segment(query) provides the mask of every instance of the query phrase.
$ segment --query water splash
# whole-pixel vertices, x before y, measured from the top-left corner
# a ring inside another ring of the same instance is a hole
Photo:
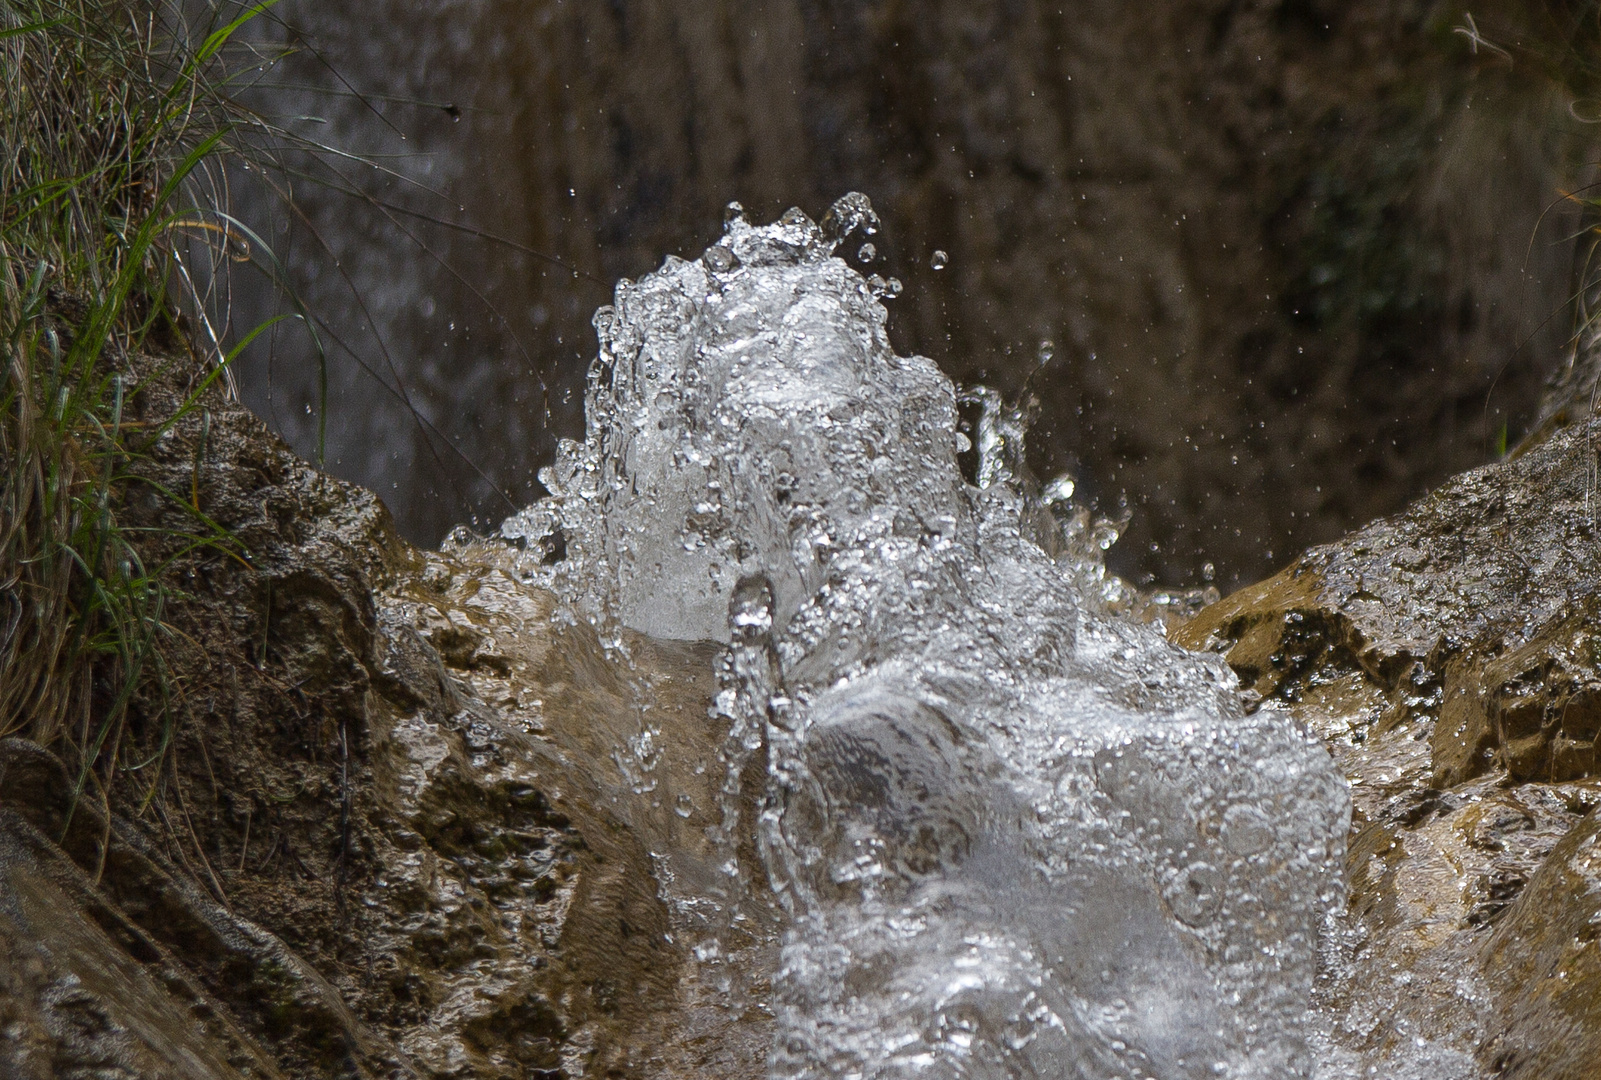
[[[979,483],[959,472],[958,394],[933,363],[889,348],[880,290],[832,253],[850,233],[877,228],[866,198],[848,195],[818,227],[797,210],[762,228],[731,212],[723,238],[697,262],[671,258],[596,314],[600,351],[588,384],[586,442],[565,444],[545,480],[554,495],[502,527],[530,553],[527,561],[599,623],[671,638],[727,641],[716,714],[725,725],[723,812],[717,835],[737,880],[736,845],[755,829],[768,880],[734,882],[725,903],[745,889],[773,889],[791,920],[772,987],[779,1031],[770,1062],[774,1077],[1298,1077],[1310,1073],[1303,1023],[1323,916],[1339,903],[1349,795],[1324,750],[1280,719],[1240,715],[1232,674],[1215,658],[1183,653],[1154,630],[1108,616],[1103,552],[1117,527],[1075,509],[1062,484],[1044,502],[1019,492],[1020,431],[994,395],[977,391]],[[740,818],[739,779],[763,750],[768,768],[756,822]]]

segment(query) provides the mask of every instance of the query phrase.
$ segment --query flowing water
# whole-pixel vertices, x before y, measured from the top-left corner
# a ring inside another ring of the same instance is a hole
[[[975,448],[958,429],[958,393],[929,359],[897,356],[886,341],[883,301],[899,283],[861,276],[832,252],[877,227],[866,198],[847,195],[819,225],[796,210],[761,228],[732,207],[722,240],[693,262],[673,258],[637,283],[624,280],[594,321],[602,344],[587,389],[587,440],[566,443],[544,482],[555,494],[504,523],[501,534],[526,546],[542,575],[621,646],[625,626],[663,638],[727,642],[714,714],[726,725],[722,819],[710,829],[724,880],[677,886],[680,904],[707,910],[698,956],[713,958],[743,910],[775,896],[784,926],[769,985],[778,1028],[769,1063],[773,1077],[1283,1078],[1311,1075],[1307,1019],[1322,927],[1341,904],[1350,797],[1327,752],[1281,716],[1241,714],[1233,676],[1220,660],[1179,650],[1156,629],[1120,618],[1099,553],[1115,534],[1074,513],[1065,480],[1031,496],[1006,465],[1020,435],[983,395]],[[619,755],[642,778],[651,769],[650,731]],[[761,766],[755,800],[740,798],[742,779]],[[980,463],[970,483],[957,458],[972,449]],[[759,864],[738,857],[754,835]]]

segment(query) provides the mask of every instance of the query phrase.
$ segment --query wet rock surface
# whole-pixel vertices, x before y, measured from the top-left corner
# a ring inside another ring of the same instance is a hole
[[[1184,645],[1222,650],[1256,709],[1281,712],[1321,734],[1351,781],[1355,811],[1349,854],[1350,904],[1342,934],[1331,950],[1321,995],[1332,1021],[1328,1055],[1360,1075],[1376,1062],[1384,1073],[1409,1060],[1417,1076],[1591,1076],[1601,1038],[1592,1010],[1601,988],[1586,942],[1601,910],[1588,855],[1601,788],[1596,752],[1597,632],[1601,630],[1601,578],[1597,577],[1595,451],[1588,422],[1565,427],[1556,423],[1505,461],[1459,476],[1404,512],[1305,555],[1279,574],[1212,605],[1173,634]]]
[[[626,677],[586,627],[559,625],[551,594],[513,580],[491,560],[418,553],[397,539],[378,499],[307,467],[245,411],[211,395],[139,464],[148,480],[185,492],[243,542],[240,551],[184,556],[167,658],[182,705],[163,793],[151,806],[69,797],[74,784],[51,753],[18,739],[0,744],[0,1015],[6,1024],[0,1071],[15,1077],[162,1076],[541,1077],[650,1074],[759,1075],[769,1041],[761,1016],[682,1007],[683,949],[675,948],[653,858],[673,850],[679,870],[694,869],[695,839],[717,781],[672,758],[662,770],[683,778],[668,805],[648,820],[626,820],[614,806],[627,783],[611,752],[638,729],[642,709],[673,729],[683,755],[706,751],[712,664],[705,648],[638,643]],[[181,526],[185,511],[134,483],[125,498],[127,520],[144,526]],[[182,390],[158,374],[130,404],[130,413],[170,411]],[[159,722],[150,701],[139,723]]]

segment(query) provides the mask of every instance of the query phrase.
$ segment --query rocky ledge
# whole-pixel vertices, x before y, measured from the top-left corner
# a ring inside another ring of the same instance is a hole
[[[712,647],[632,642],[633,669],[625,680],[586,625],[557,625],[553,595],[520,582],[499,546],[425,554],[399,540],[379,499],[309,468],[246,411],[213,394],[135,465],[144,479],[123,493],[122,523],[153,530],[152,563],[183,544],[189,517],[156,487],[183,492],[241,541],[239,557],[209,548],[179,556],[165,652],[178,719],[163,795],[149,806],[71,800],[72,780],[52,753],[16,737],[0,743],[0,1076],[25,1080],[86,1077],[558,1077],[655,1074],[753,1076],[764,1071],[766,1018],[699,1008],[671,933],[652,852],[676,851],[678,867],[692,869],[717,777],[691,764],[714,759],[721,737],[706,716],[712,681]],[[661,766],[685,800],[629,820],[613,749],[639,730],[638,686],[650,687],[652,715],[673,734]],[[169,415],[185,392],[147,358],[131,417]],[[148,701],[142,722],[159,725],[158,702]]]
[[[1597,858],[1601,715],[1601,592],[1596,443],[1588,423],[1556,428],[1507,460],[1458,476],[1407,510],[1302,556],[1282,572],[1208,607],[1173,635],[1185,646],[1223,651],[1253,708],[1282,711],[1320,734],[1351,781],[1356,815],[1349,857],[1348,964],[1332,964],[1324,1003],[1339,1019],[1335,1038],[1362,1059],[1380,1058],[1397,1041],[1422,1038],[1472,1056],[1496,1077],[1589,1077],[1601,1052],[1601,862]]]

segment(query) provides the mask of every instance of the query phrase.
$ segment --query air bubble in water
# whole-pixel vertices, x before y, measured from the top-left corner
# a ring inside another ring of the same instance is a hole
[[[728,247],[721,245],[716,245],[707,249],[703,256],[703,260],[706,266],[714,272],[722,273],[732,270],[737,264],[737,257]]]
[[[948,265],[949,255],[943,250],[937,249],[933,251],[930,260],[930,265],[933,270],[937,271],[942,270]]]

